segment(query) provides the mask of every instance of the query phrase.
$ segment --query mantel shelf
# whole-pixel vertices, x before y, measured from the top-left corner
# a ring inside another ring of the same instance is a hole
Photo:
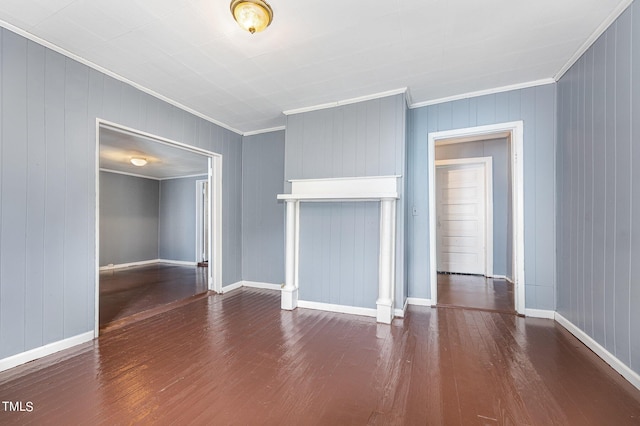
[[[378,201],[382,199],[398,199],[399,197],[398,193],[383,193],[361,194],[319,194],[281,194],[277,195],[277,199],[281,200],[306,201],[312,202],[312,201],[335,202],[362,201]]]

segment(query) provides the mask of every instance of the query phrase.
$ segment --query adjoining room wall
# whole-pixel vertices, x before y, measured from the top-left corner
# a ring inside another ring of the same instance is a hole
[[[513,259],[512,252],[512,242],[513,238],[512,225],[511,168],[510,147],[507,138],[435,146],[435,152],[436,160],[487,157],[491,157],[493,170],[492,176],[493,208],[493,274],[513,278],[512,263]]]
[[[100,180],[100,266],[114,265],[158,259],[159,195],[159,184],[157,180],[101,171]]]
[[[223,155],[222,285],[241,281],[241,196],[242,136],[211,123],[5,29],[0,29],[0,116],[2,124],[0,141],[0,359],[54,342],[85,334],[94,328],[95,273],[97,266],[95,247],[96,187],[96,117]]]
[[[555,252],[555,159],[556,127],[556,84],[539,86],[448,102],[412,109],[409,114],[409,142],[407,147],[409,190],[407,197],[408,207],[414,214],[408,216],[408,265],[409,297],[430,299],[428,175],[428,133],[433,132],[523,120],[524,124],[524,210],[525,306],[529,309],[555,310],[556,263]]]
[[[207,174],[202,176],[160,180],[159,191],[159,258],[166,260],[196,262],[196,180],[207,180]]]
[[[634,2],[561,78],[558,84],[558,131],[557,258],[558,270],[557,312],[635,372],[640,375],[640,216],[640,144],[640,79],[636,78],[640,73],[640,3]]]
[[[242,178],[243,182],[242,227],[242,280],[274,284],[284,283],[284,204],[276,199],[277,194],[283,193],[285,145],[285,130],[243,137],[242,149],[243,169]]]
[[[404,274],[405,201],[404,197],[406,102],[404,93],[378,99],[287,116],[285,155],[285,193],[290,190],[289,179],[325,178],[386,175],[400,175],[400,199],[397,205],[396,256],[396,308],[401,308],[406,298]],[[374,308],[377,297],[379,218],[378,203],[302,203],[300,213],[300,263],[299,267],[300,299],[310,301],[370,308]]]

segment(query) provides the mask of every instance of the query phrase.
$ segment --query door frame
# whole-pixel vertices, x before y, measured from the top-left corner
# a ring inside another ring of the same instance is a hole
[[[208,157],[208,186],[210,207],[208,216],[209,226],[209,265],[207,273],[208,290],[222,293],[222,177],[223,155],[193,146],[102,119],[96,117],[95,140],[95,210],[94,214],[95,224],[95,271],[94,308],[95,312],[94,325],[94,335],[97,339],[99,332],[99,319],[100,245],[100,129],[105,128],[146,138],[158,143],[193,152]]]
[[[525,311],[524,239],[524,209],[523,132],[524,125],[522,120],[488,125],[434,132],[428,132],[428,180],[429,208],[429,231],[430,293],[433,306],[437,303],[436,223],[435,184],[435,144],[469,142],[493,138],[506,137],[511,149],[510,156],[512,175],[512,215],[513,233],[512,256],[514,279],[514,298],[516,312],[524,315]]]
[[[492,157],[474,157],[472,158],[467,158],[440,160],[435,161],[436,170],[440,167],[445,167],[459,165],[483,165],[485,174],[484,184],[485,190],[485,222],[484,226],[485,238],[485,248],[484,246],[485,257],[484,274],[489,277],[493,276],[493,176]],[[436,216],[437,214],[437,204],[436,206]],[[433,181],[435,182],[437,187],[437,181]]]
[[[207,211],[207,218],[204,218],[202,213],[203,203],[203,192],[204,182],[208,183],[210,179],[200,179],[196,181],[196,252],[196,262],[201,262],[203,261],[202,257],[204,245],[202,228],[203,228],[205,221],[210,225],[210,207]],[[207,262],[209,259],[210,247],[207,247]],[[209,192],[207,188],[207,193]]]

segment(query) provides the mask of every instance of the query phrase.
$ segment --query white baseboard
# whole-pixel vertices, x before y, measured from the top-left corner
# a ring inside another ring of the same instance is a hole
[[[311,309],[334,312],[358,315],[372,317],[376,318],[377,314],[377,310],[374,308],[367,308],[348,306],[325,303],[298,300],[298,307],[302,308]]]
[[[280,291],[282,287],[281,284],[266,283],[262,282],[248,281],[238,281],[238,282],[222,287],[222,293],[224,293],[244,287],[264,289],[276,290]]]
[[[136,266],[142,266],[160,263],[172,264],[186,266],[196,266],[198,262],[183,261],[164,259],[152,259],[150,260],[138,261],[134,262],[119,264],[111,264],[106,266],[102,266],[98,269],[101,271],[120,269]]]
[[[157,259],[152,259],[150,260],[138,261],[134,262],[119,264],[110,264],[106,266],[102,266],[98,269],[101,271],[107,270],[120,269],[136,266],[141,266],[153,264],[157,263],[161,260]]]
[[[281,290],[282,286],[281,284],[266,283],[262,282],[248,281],[242,281],[242,285],[245,287],[257,288],[261,289],[280,290]]]
[[[72,347],[92,340],[94,339],[94,330],[75,336],[55,342],[14,355],[0,360],[0,371],[4,371],[26,363],[52,354]]]
[[[186,266],[196,266],[198,262],[190,261],[183,261],[164,259],[158,259],[158,263],[165,263],[177,265]]]
[[[407,300],[407,305],[426,306],[431,307],[432,305],[432,300],[423,298],[408,297]]]
[[[556,312],[551,310],[530,309],[526,308],[524,313],[526,317],[540,318],[549,319],[555,319]]]
[[[577,338],[627,380],[634,386],[640,390],[640,375],[634,371],[628,366],[621,361],[600,344],[582,330],[560,314],[556,312],[555,315],[555,320]]]
[[[492,275],[488,278],[500,279],[504,280],[512,284],[514,283],[512,279],[504,275]]]
[[[243,281],[238,281],[238,282],[222,287],[222,292],[223,294],[240,288],[243,286]]]
[[[405,316],[408,304],[408,299],[405,299],[405,301],[402,309],[395,309],[394,314],[395,318],[396,317],[404,318]]]

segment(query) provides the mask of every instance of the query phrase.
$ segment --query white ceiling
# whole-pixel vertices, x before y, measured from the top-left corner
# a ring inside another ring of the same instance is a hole
[[[208,170],[208,157],[194,152],[138,135],[101,126],[99,135],[100,139],[100,152],[99,161],[101,170],[105,170],[151,178],[157,180],[188,176],[206,175]],[[144,167],[134,166],[130,161],[132,157],[144,157],[148,162]]]
[[[242,133],[281,126],[285,123],[284,111],[355,98],[407,87],[413,104],[494,88],[554,78],[579,51],[631,0],[403,0],[269,0],[274,12],[274,22],[266,31],[252,35],[240,29],[232,18],[227,0],[1,0],[0,19],[160,95]]]

